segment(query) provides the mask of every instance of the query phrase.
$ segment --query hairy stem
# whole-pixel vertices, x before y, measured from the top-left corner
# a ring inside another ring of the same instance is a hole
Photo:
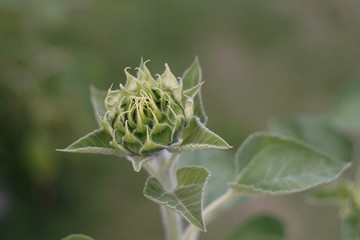
[[[181,218],[177,213],[170,209],[164,206],[160,206],[161,215],[162,217],[162,221],[165,232],[166,240],[180,240],[180,237],[182,233],[182,222]]]
[[[169,169],[171,172],[175,164],[179,157],[179,154],[177,153],[173,153],[169,159],[168,159],[164,165],[163,169]]]
[[[144,169],[148,172],[149,175],[158,179],[160,178],[160,176],[156,169],[154,168],[153,167],[149,162],[146,162],[142,165],[144,165]]]
[[[170,191],[177,186],[176,171],[176,162],[180,154],[175,153],[171,153],[164,151],[157,159],[153,159],[144,163],[144,168],[146,169],[150,176],[157,178],[163,185],[166,188]],[[181,216],[171,209],[164,206],[160,206],[162,221],[165,232],[166,240],[180,240],[183,231],[182,222]]]

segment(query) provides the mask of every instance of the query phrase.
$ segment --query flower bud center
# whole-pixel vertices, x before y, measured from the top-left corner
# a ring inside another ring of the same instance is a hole
[[[150,104],[151,100],[150,98],[141,96],[140,97],[134,96],[136,97],[132,97],[130,107],[131,111],[133,114],[137,114],[144,115],[148,117],[151,117],[151,112],[150,108],[151,108]]]
[[[128,98],[128,114],[127,118],[132,129],[136,129],[136,132],[142,132],[146,131],[146,126],[152,128],[154,123],[158,123],[157,114],[160,113],[158,106],[154,100],[151,94],[149,94],[142,90],[136,95],[132,96]]]

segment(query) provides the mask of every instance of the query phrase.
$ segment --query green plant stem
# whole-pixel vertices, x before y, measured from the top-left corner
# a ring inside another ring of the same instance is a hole
[[[155,162],[148,161],[144,163],[144,167],[150,176],[157,178],[164,186],[170,190],[176,187],[177,183],[176,177],[176,167],[175,169],[176,162],[179,156],[177,153],[169,154],[164,153],[159,159],[152,159],[158,164],[151,164]],[[181,216],[168,207],[160,206],[162,221],[165,232],[166,240],[180,240],[183,231],[182,222]],[[160,165],[157,163],[161,163]]]
[[[165,235],[167,240],[180,240],[180,237],[182,233],[182,228],[181,219],[179,215],[177,213],[170,209],[164,206],[160,206],[160,208],[162,219],[163,224],[165,231]]]
[[[165,229],[166,240],[180,240],[181,235],[183,230],[182,225],[182,220],[179,214],[175,212],[167,207],[161,206],[160,208],[162,215],[163,225]],[[173,153],[168,159],[165,159],[165,163],[160,171],[163,173],[159,175],[163,176],[162,180],[170,189],[175,188],[177,184],[176,175],[176,170],[175,166],[179,156],[177,153]]]
[[[163,168],[166,169],[170,169],[171,171],[171,169],[175,164],[175,163],[178,159],[179,158],[179,154],[177,153],[173,153],[167,162],[165,163]]]
[[[230,189],[228,191],[217,199],[204,209],[203,213],[203,217],[206,224],[210,223],[214,218],[219,211],[221,211],[221,206],[225,203],[230,200],[235,196],[234,192]],[[192,225],[189,225],[186,231],[181,239],[184,240],[197,240],[199,236],[200,232],[199,229]]]
[[[230,189],[227,192],[217,199],[204,209],[204,215],[203,215],[206,222],[211,222],[214,218],[217,213],[222,210],[222,207],[220,206],[224,205],[224,203],[230,200],[237,195]]]
[[[146,161],[143,165],[145,170],[147,171],[149,175],[158,179],[160,179],[160,175],[159,174],[156,170],[156,169],[151,166],[152,165],[147,162]]]

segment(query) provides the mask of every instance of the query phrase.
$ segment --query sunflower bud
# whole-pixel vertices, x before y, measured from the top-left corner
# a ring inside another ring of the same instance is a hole
[[[112,155],[124,157],[131,161],[135,171],[140,171],[142,165],[146,160],[158,157],[160,152],[165,149],[171,152],[181,152],[199,149],[219,148],[226,149],[231,147],[220,137],[208,129],[205,125],[207,118],[203,108],[200,90],[202,85],[201,70],[197,58],[189,69],[185,71],[182,79],[174,76],[166,63],[165,70],[161,75],[157,74],[155,79],[146,66],[146,62],[141,64],[137,71],[136,77],[132,75],[125,68],[126,81],[125,85],[120,84],[118,89],[109,88],[108,92],[92,88],[91,93],[91,99],[95,111],[99,116],[99,128],[79,139],[62,151],[70,152]]]
[[[181,140],[182,131],[192,117],[194,112],[192,97],[184,95],[182,79],[175,77],[166,63],[163,75],[157,75],[155,80],[144,63],[137,69],[137,77],[132,76],[125,68],[125,73],[127,78],[125,86],[120,85],[119,89],[113,90],[110,88],[105,99],[105,105],[107,112],[101,117],[101,121],[104,128],[112,137],[111,146],[128,154],[137,155],[150,155],[177,143]]]

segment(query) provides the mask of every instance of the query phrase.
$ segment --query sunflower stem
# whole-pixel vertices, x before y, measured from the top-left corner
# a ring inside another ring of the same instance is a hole
[[[150,176],[157,178],[164,186],[164,187],[170,191],[177,187],[176,168],[176,162],[179,158],[179,154],[175,153],[171,153],[165,150],[158,157],[144,163],[144,167]],[[183,232],[182,220],[180,215],[173,210],[165,206],[160,206],[160,210],[164,229],[166,238],[166,240],[179,240]]]

